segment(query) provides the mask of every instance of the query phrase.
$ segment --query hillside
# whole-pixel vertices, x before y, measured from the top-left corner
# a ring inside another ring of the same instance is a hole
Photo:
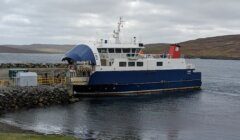
[[[220,36],[216,37],[202,38],[179,43],[182,48],[181,47],[182,53],[187,57],[200,58],[204,58],[223,59],[240,59],[240,35],[230,35],[226,36]],[[146,47],[145,52],[148,53],[162,53],[167,51],[169,46],[169,44],[147,44]]]
[[[182,47],[181,49],[183,54],[187,57],[192,58],[203,58],[224,59],[239,59],[240,61],[240,35],[228,35],[226,36],[210,37],[206,38],[202,38],[179,43]],[[69,45],[43,44],[34,44],[30,45],[0,45],[0,53],[64,53],[74,47],[74,45]],[[170,44],[165,43],[158,43],[154,44],[146,44],[145,47],[145,53],[160,53],[167,52]]]
[[[31,45],[0,45],[0,53],[6,53],[4,52],[13,53],[63,53],[71,49],[74,45],[65,45],[49,44],[33,44]]]
[[[3,45],[0,45],[0,53],[42,53],[40,51],[32,50],[25,49],[21,48],[15,48]]]

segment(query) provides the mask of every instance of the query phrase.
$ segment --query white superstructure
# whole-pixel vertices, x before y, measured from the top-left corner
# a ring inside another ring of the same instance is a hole
[[[146,70],[153,70],[176,69],[194,69],[193,65],[191,65],[187,64],[184,58],[176,58],[178,59],[172,58],[173,57],[169,54],[143,54],[143,51],[144,47],[142,43],[137,43],[136,38],[136,37],[133,38],[133,42],[129,43],[127,43],[121,42],[120,37],[121,29],[123,26],[123,22],[121,17],[119,22],[117,30],[114,30],[113,35],[114,39],[115,37],[115,42],[113,43],[107,40],[102,40],[102,38],[99,42],[95,42],[93,46],[91,48],[94,54],[96,61],[95,71],[123,71]],[[176,51],[179,51],[179,48],[177,48]]]

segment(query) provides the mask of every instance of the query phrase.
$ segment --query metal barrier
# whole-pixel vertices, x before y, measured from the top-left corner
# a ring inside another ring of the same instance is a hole
[[[42,77],[38,77],[37,80],[39,85],[54,85],[59,84],[66,85],[67,83],[67,78],[65,77],[58,78],[56,77],[46,77],[48,78]],[[5,87],[10,85],[15,86],[16,86],[16,78],[11,79],[13,80],[0,80],[0,87]]]
[[[101,53],[100,56],[101,59],[105,59],[120,58],[130,58],[134,59],[145,58],[145,59],[148,58],[152,58],[159,59],[157,58],[167,59],[171,59],[172,57],[172,55],[168,54],[147,54],[131,53]]]
[[[10,81],[8,80],[0,80],[0,86],[6,86],[10,85]]]
[[[58,77],[60,78],[54,77],[38,77],[38,84],[43,85],[50,85],[59,84],[63,84],[63,85],[67,84],[67,78],[65,77],[66,78],[62,78]]]

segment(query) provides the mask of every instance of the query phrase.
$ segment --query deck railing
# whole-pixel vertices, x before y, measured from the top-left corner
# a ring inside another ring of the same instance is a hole
[[[59,84],[64,85],[68,84],[68,82],[67,77],[58,77],[60,78],[54,77],[44,77],[38,76],[37,81],[39,86],[40,85],[55,85]],[[17,86],[17,78],[8,79],[2,78],[1,77],[0,83],[0,87],[15,86]]]
[[[54,77],[38,77],[37,81],[38,79],[38,84],[41,85],[48,85],[63,84],[63,85],[67,84],[67,78],[65,77],[66,78],[58,77],[60,78]]]
[[[10,80],[0,80],[0,87],[3,87],[11,85],[10,84]]]
[[[168,54],[144,54],[128,53],[101,53],[100,55],[101,59],[107,59],[122,58],[130,58],[137,59],[144,58],[142,59],[147,58],[153,58],[157,59],[162,58],[171,59],[172,57],[172,55]],[[181,59],[182,58],[185,56],[181,55]]]

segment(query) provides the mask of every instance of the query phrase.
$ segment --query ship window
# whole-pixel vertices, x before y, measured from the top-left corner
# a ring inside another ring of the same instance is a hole
[[[134,52],[139,53],[140,49],[136,49],[136,51]]]
[[[132,53],[135,53],[136,51],[136,49],[132,49]]]
[[[128,62],[128,66],[130,67],[134,67],[135,66],[135,62]]]
[[[117,53],[121,53],[121,49],[118,48],[114,51]]]
[[[107,49],[103,48],[97,50],[99,51],[97,52],[102,53],[106,53],[107,51]]]
[[[136,55],[134,54],[126,54],[127,57],[134,57]]]
[[[143,62],[137,62],[137,66],[139,67],[143,66]]]
[[[114,53],[114,49],[112,48],[110,49],[108,49],[109,54],[110,53]]]
[[[119,62],[119,66],[122,67],[126,67],[126,62]]]
[[[101,53],[101,49],[98,49],[98,52]]]
[[[130,49],[123,49],[123,53],[130,53]]]
[[[157,62],[157,66],[163,66],[163,62]]]
[[[107,49],[102,49],[102,53],[107,53]]]

